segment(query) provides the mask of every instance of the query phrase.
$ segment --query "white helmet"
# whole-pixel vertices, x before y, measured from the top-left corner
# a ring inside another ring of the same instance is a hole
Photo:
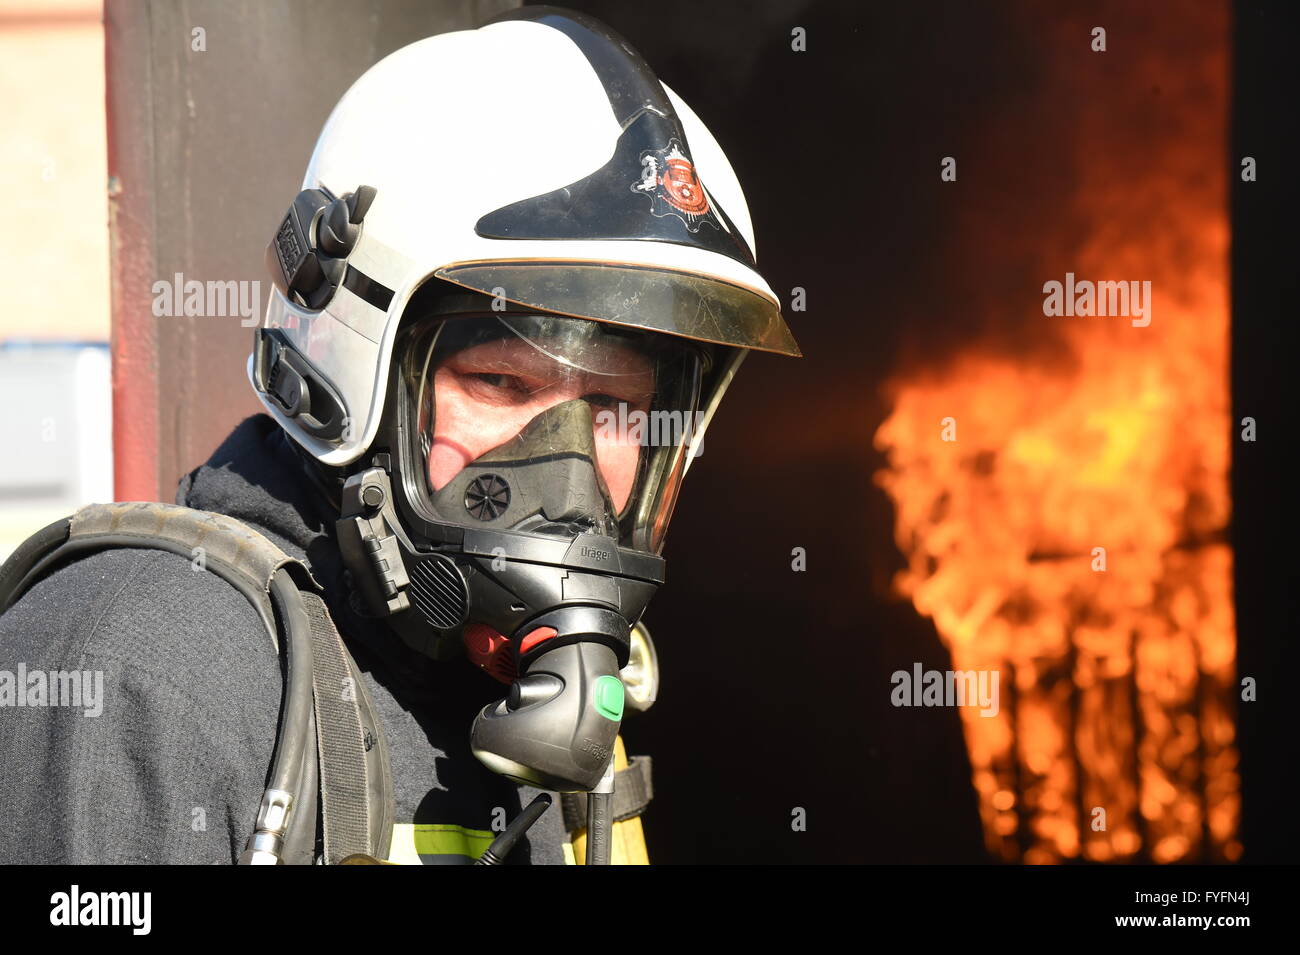
[[[590,17],[548,7],[526,7],[506,14],[480,29],[433,36],[402,48],[369,69],[343,96],[320,134],[299,194],[267,251],[275,286],[248,370],[263,406],[298,443],[324,465],[345,466],[359,459],[377,435],[384,407],[394,341],[407,304],[422,285],[434,279],[491,296],[498,302],[730,346],[705,395],[705,423],[746,349],[799,355],[772,291],[755,269],[752,224],[741,187],[719,144],[689,107],[657,78],[627,43]]]

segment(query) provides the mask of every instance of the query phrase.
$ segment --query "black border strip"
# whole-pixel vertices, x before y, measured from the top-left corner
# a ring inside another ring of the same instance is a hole
[[[350,264],[345,274],[342,285],[346,289],[376,308],[386,313],[394,296],[393,291],[365,274]]]

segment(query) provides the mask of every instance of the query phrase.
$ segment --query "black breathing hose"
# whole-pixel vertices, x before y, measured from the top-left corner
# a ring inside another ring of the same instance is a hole
[[[300,796],[302,770],[313,710],[311,626],[301,608],[301,601],[291,599],[297,592],[296,585],[282,567],[275,573],[271,583],[271,593],[280,611],[286,618],[286,646],[288,676],[282,715],[268,788],[288,791],[296,797]]]
[[[492,843],[475,863],[477,865],[502,865],[519,840],[552,804],[552,800],[548,793],[541,793],[522,811]]]
[[[612,793],[592,791],[588,796],[588,816],[586,854],[586,865],[609,865],[611,856],[611,837],[610,810]]]

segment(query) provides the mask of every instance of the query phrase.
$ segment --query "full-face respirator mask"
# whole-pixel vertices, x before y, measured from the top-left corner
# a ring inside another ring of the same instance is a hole
[[[511,687],[506,698],[482,710],[472,729],[472,749],[489,768],[517,781],[556,791],[591,790],[607,770],[625,706],[619,671],[629,663],[630,631],[664,578],[663,538],[701,416],[701,389],[716,359],[714,346],[577,318],[520,311],[484,311],[426,316],[400,329],[392,363],[388,407],[365,466],[344,483],[337,537],[352,581],[370,609],[414,648],[438,660],[464,654]]]

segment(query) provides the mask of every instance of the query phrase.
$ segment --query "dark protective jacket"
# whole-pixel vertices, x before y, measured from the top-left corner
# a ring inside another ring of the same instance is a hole
[[[244,597],[214,574],[196,572],[183,556],[160,551],[123,549],[96,553],[69,564],[38,583],[0,619],[0,863],[233,863],[252,830],[271,760],[283,687],[281,666],[258,616]],[[433,863],[467,863],[538,791],[497,777],[476,761],[468,746],[470,725],[481,707],[504,695],[504,687],[464,661],[437,663],[414,652],[378,622],[359,616],[349,605],[330,507],[311,484],[287,436],[265,415],[246,419],[205,464],[181,481],[176,503],[236,517],[306,564],[325,589],[328,609],[367,683],[390,747],[396,806],[392,859]],[[510,857],[512,863],[563,864],[564,831],[557,800]],[[102,673],[102,697],[78,707],[45,705],[26,689],[58,671],[81,671],[91,687]]]

